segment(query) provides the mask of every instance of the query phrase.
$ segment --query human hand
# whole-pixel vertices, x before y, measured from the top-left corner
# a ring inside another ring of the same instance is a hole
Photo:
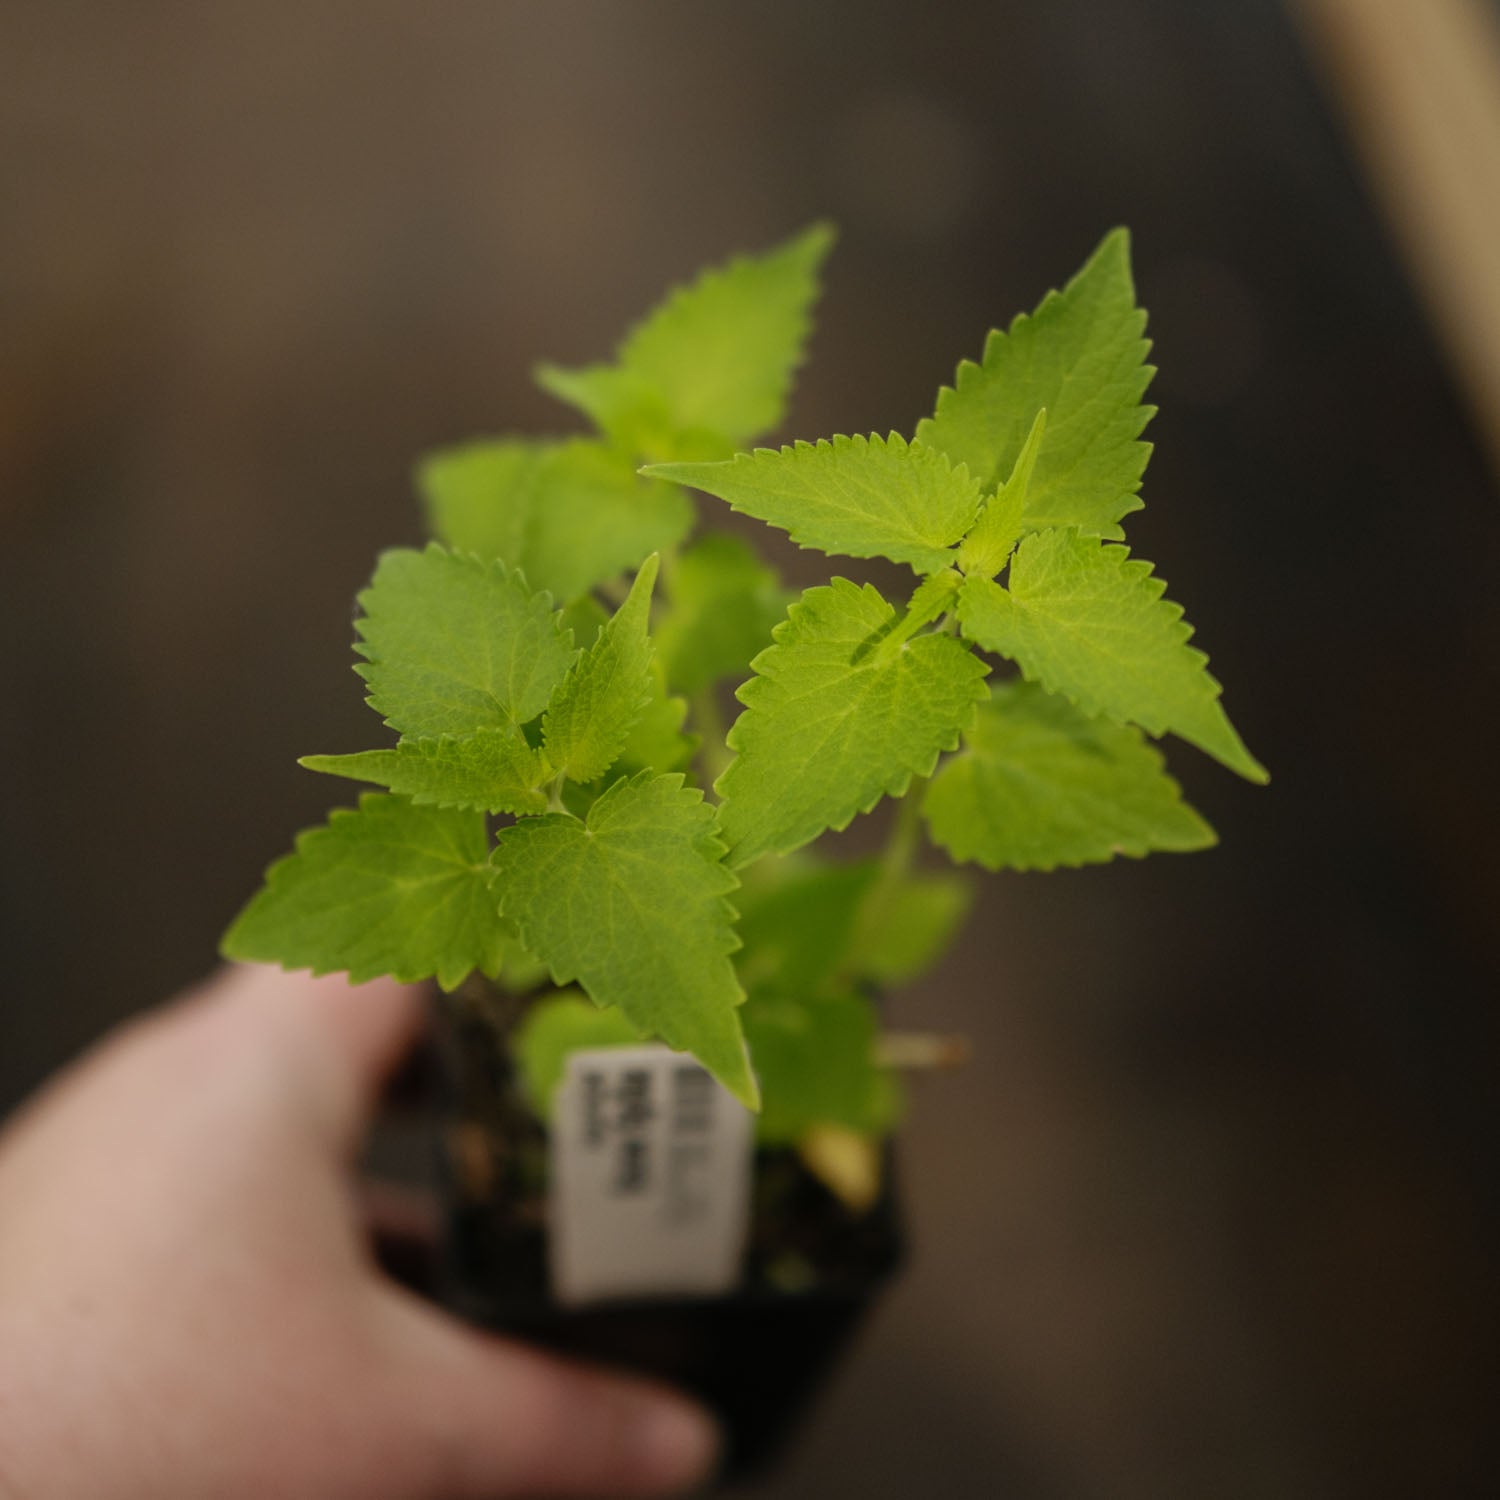
[[[10,1500],[489,1500],[522,1495],[643,1495],[679,1489],[703,1477],[715,1446],[709,1421],[680,1396],[628,1377],[585,1369],[465,1327],[379,1275],[367,1246],[351,1168],[378,1084],[412,1042],[423,1013],[418,993],[382,980],[361,987],[247,967],[232,969],[185,999],[130,1025],[59,1078],[0,1135],[0,1495]]]

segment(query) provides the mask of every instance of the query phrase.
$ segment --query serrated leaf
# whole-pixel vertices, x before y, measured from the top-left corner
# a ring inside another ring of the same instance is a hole
[[[435,976],[444,989],[453,990],[474,968],[492,974],[500,967],[502,933],[495,901],[489,891],[488,841],[483,813],[418,807],[405,798],[370,792],[361,798],[358,809],[336,810],[324,826],[300,834],[293,852],[270,867],[263,886],[226,933],[221,952],[229,959],[278,963],[289,969],[309,968],[316,974],[344,971],[357,983],[385,974],[407,983]]]
[[[573,781],[586,784],[600,778],[616,760],[650,700],[651,644],[648,633],[651,597],[660,561],[654,553],[641,567],[624,602],[569,671],[543,718],[544,751],[553,768]]]
[[[902,986],[921,976],[945,954],[967,916],[974,899],[971,881],[953,872],[911,872],[874,890],[859,917],[852,940],[850,974],[883,986]]]
[[[926,573],[942,569],[955,560],[949,550],[972,527],[979,510],[981,488],[964,467],[955,467],[943,453],[893,434],[843,437],[738,455],[728,462],[666,464],[649,467],[647,474],[695,487],[724,500],[734,509],[787,531],[799,545],[850,557],[883,556]]]
[[[1141,401],[1155,370],[1147,365],[1146,314],[1136,306],[1127,231],[1112,231],[1062,292],[1049,292],[1032,315],[1017,316],[1006,333],[990,332],[981,364],[966,361],[958,367],[955,385],[939,392],[935,415],[919,424],[915,437],[968,466],[987,491],[995,489],[1013,469],[1038,409],[1048,409],[1047,438],[1029,488],[1024,522],[1029,529],[1069,525],[1109,538],[1121,538],[1120,519],[1141,507],[1138,493],[1151,446],[1138,439],[1155,410]]]
[[[526,1098],[541,1121],[550,1122],[553,1097],[564,1076],[569,1055],[578,1050],[639,1045],[644,1038],[616,1009],[603,1009],[577,993],[563,992],[538,1001],[530,1007],[512,1039],[512,1049]]]
[[[698,694],[726,677],[742,680],[748,673],[750,659],[769,643],[772,629],[783,618],[789,601],[776,576],[743,540],[725,533],[709,533],[681,553],[668,579],[668,606],[655,628],[654,639],[670,685],[682,694]]]
[[[650,458],[724,455],[779,424],[810,325],[809,311],[818,291],[818,270],[834,239],[830,227],[817,225],[764,255],[738,257],[722,267],[705,271],[691,286],[677,289],[625,338],[614,364],[569,371],[545,364],[536,372],[541,387],[585,412],[601,430],[625,448]]]
[[[424,551],[396,550],[383,553],[371,584],[358,598],[364,614],[356,623],[361,640],[355,649],[368,660],[356,669],[369,686],[369,705],[403,736],[433,738],[522,725],[541,713],[570,666],[575,652],[546,595],[531,593],[521,576],[502,564],[450,552],[433,542]]]
[[[1069,528],[1034,533],[1022,541],[1011,561],[1008,590],[981,576],[968,577],[959,596],[959,616],[966,638],[1016,661],[1028,679],[1068,698],[1086,714],[1139,724],[1155,737],[1171,730],[1249,780],[1263,783],[1269,776],[1249,753],[1219,704],[1220,686],[1208,672],[1206,655],[1188,643],[1192,633],[1180,606],[1163,597],[1166,584],[1123,546],[1107,545]]]
[[[299,764],[311,770],[377,784],[412,799],[416,804],[517,814],[545,811],[548,799],[537,789],[548,780],[552,769],[517,727],[482,729],[469,736],[406,740],[396,747],[342,755],[317,755],[300,758]]]
[[[519,569],[533,588],[547,590],[559,601],[576,601],[598,585],[638,567],[649,554],[677,546],[691,530],[693,503],[676,487],[640,478],[633,458],[593,440],[547,441],[505,439],[479,442],[433,453],[418,466],[418,483],[434,535],[450,547]]]
[[[958,567],[966,574],[977,574],[993,578],[1002,570],[1022,535],[1024,514],[1030,486],[1046,425],[1046,412],[1044,408],[1038,412],[1010,476],[997,494],[990,499],[972,530],[965,536],[959,548]]]
[[[737,963],[743,985],[753,994],[759,988],[771,986],[781,993],[804,999],[818,995],[835,976],[846,971],[859,955],[850,953],[855,926],[879,870],[878,862],[823,863],[800,859],[780,862],[791,867],[744,889],[738,901],[741,912],[739,931],[743,946]]]
[[[1152,851],[1187,851],[1208,848],[1216,841],[1212,829],[1182,799],[1179,786],[1165,773],[1163,758],[1136,728],[1086,716],[1064,699],[1028,682],[997,683],[960,753],[941,768],[929,788],[923,808],[932,837],[957,860],[976,862],[989,869],[1044,870],[1106,861],[1119,854],[1138,858]]]
[[[764,1144],[795,1144],[815,1127],[832,1125],[874,1136],[886,1135],[901,1117],[901,1091],[893,1073],[877,1064],[875,1054],[878,1026],[871,1004],[860,995],[846,994],[811,1000],[772,994],[752,996],[744,1008],[745,1029],[762,1087],[763,1105],[756,1136]]]
[[[724,801],[720,814],[732,864],[742,865],[766,852],[787,852],[808,842],[828,828],[841,829],[887,793],[901,794],[913,775],[929,775],[941,751],[954,748],[984,693],[985,664],[951,635],[926,634],[904,642],[892,653],[882,654],[880,638],[890,634],[896,613],[873,587],[835,578],[831,585],[809,589],[774,633],[775,643],[752,663],[756,674],[737,693],[745,708],[729,732],[728,746],[739,753],[716,785]]]
[[[729,956],[737,945],[728,895],[739,883],[723,863],[713,810],[677,776],[644,774],[609,787],[592,805],[584,821],[562,813],[524,819],[500,832],[493,860],[500,906],[528,951],[547,963],[557,984],[577,981],[599,1005],[616,1007],[635,1026],[694,1056],[749,1107],[757,1107],[757,1092],[737,1014],[743,996]]]

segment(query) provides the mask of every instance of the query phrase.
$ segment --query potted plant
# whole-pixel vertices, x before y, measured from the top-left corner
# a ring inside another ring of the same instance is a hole
[[[910,437],[869,435],[745,451],[780,422],[832,234],[819,225],[764,255],[737,259],[673,293],[625,338],[613,363],[537,372],[541,385],[588,415],[593,437],[481,441],[431,455],[417,471],[433,543],[384,553],[359,601],[357,670],[395,743],[301,764],[379,787],[299,838],[226,933],[225,954],[327,972],[439,981],[453,1099],[452,1301],[475,1316],[579,1351],[632,1361],[695,1386],[728,1413],[741,1460],[774,1435],[899,1253],[885,1143],[901,1115],[900,1040],[882,1036],[877,997],[935,962],[955,934],[970,898],[964,877],[918,861],[924,840],[961,865],[1041,871],[1214,843],[1149,741],[1170,731],[1253,782],[1267,779],[1232,727],[1181,610],[1121,540],[1149,458],[1145,314],[1136,307],[1125,232],[1110,233],[1069,285],[989,339]],[[740,536],[697,526],[695,491],[838,558],[884,558],[913,570],[911,588],[894,598],[838,575],[794,598]],[[886,799],[900,799],[882,855],[851,861],[819,844]],[[726,732],[721,691],[734,684],[741,709]]]

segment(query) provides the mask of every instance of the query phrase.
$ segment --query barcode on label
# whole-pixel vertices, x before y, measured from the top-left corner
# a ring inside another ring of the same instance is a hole
[[[570,1055],[563,1080],[554,1097],[551,1143],[550,1268],[554,1296],[566,1306],[619,1298],[715,1295],[731,1289],[739,1280],[747,1228],[753,1127],[749,1112],[693,1060],[661,1045],[579,1051]]]

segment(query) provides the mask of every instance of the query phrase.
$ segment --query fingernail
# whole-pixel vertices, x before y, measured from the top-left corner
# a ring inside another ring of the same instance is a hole
[[[720,1435],[716,1425],[706,1412],[689,1402],[659,1397],[646,1411],[636,1430],[645,1465],[661,1485],[677,1489],[685,1489],[708,1478],[716,1463],[720,1446]]]

